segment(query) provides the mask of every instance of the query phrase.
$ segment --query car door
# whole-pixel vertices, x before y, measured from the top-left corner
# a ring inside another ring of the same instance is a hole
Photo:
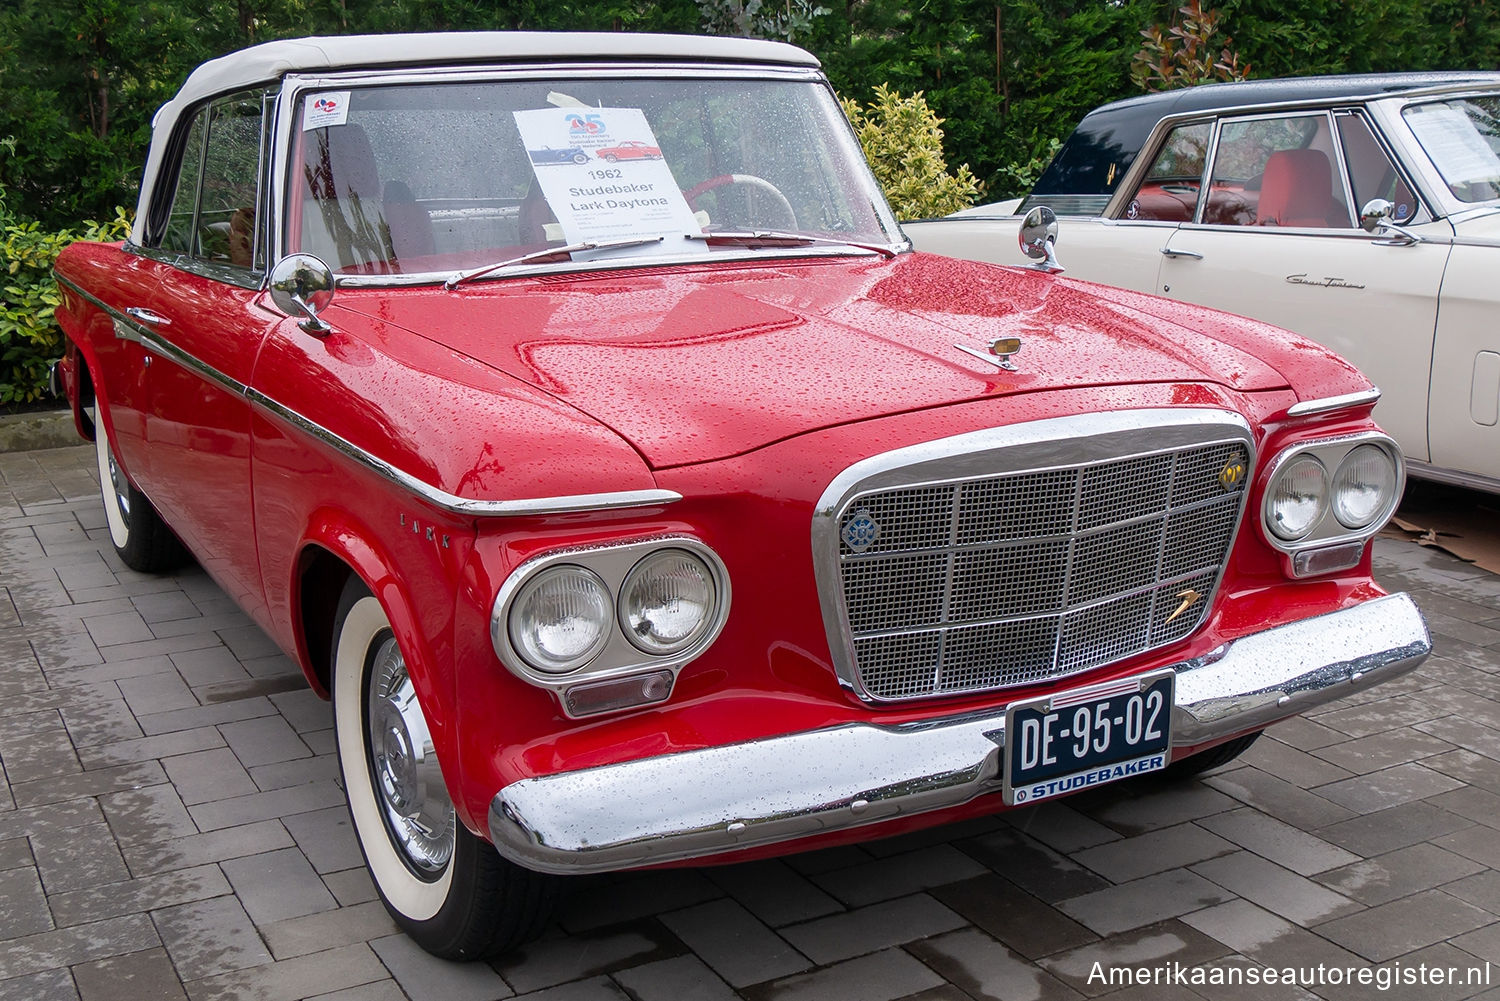
[[[151,443],[151,498],[160,512],[212,576],[241,604],[259,617],[261,591],[251,514],[250,407],[244,392],[261,343],[281,318],[259,305],[264,263],[263,219],[264,103],[261,92],[247,92],[215,100],[198,112],[204,142],[198,174],[179,178],[179,202],[190,185],[192,211],[169,226],[155,255],[155,290],[152,298],[147,433]]]
[[[1383,392],[1375,417],[1413,459],[1429,459],[1427,408],[1439,290],[1451,245],[1451,228],[1427,213],[1361,113],[1343,110],[1273,114],[1223,119],[1216,128],[1210,185],[1197,206],[1196,221],[1172,232],[1159,275],[1158,294],[1234,312],[1291,329],[1333,349],[1361,369]],[[1429,240],[1416,243],[1370,235],[1356,225],[1357,206],[1375,197],[1391,197],[1400,221]]]

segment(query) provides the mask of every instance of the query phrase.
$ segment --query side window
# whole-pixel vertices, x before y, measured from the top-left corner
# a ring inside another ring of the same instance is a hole
[[[1412,191],[1382,148],[1364,118],[1350,111],[1335,116],[1349,174],[1356,208],[1364,206],[1368,201],[1378,198],[1389,200],[1394,207],[1394,221],[1399,223],[1411,221],[1417,216],[1420,207]]]
[[[185,142],[175,192],[162,238],[159,245],[161,250],[191,256],[196,250],[194,222],[202,165],[203,140],[208,112],[204,108],[194,119]]]
[[[1200,190],[1211,132],[1211,123],[1203,122],[1179,126],[1169,133],[1145,177],[1126,205],[1124,215],[1127,220],[1189,222],[1193,217]]]
[[[197,113],[185,143],[170,212],[158,247],[164,251],[217,264],[248,268],[263,266],[258,257],[258,210],[263,138],[262,93],[248,92],[217,100]]]
[[[1316,114],[1224,122],[1215,156],[1211,188],[1202,221],[1209,224],[1265,227],[1352,228],[1353,224],[1337,162],[1328,114]]]

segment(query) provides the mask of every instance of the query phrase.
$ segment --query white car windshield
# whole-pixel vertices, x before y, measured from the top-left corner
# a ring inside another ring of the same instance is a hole
[[[1414,105],[1403,110],[1405,120],[1455,196],[1464,202],[1479,202],[1500,199],[1500,95],[1488,95]]]
[[[302,90],[295,105],[285,240],[287,250],[315,254],[342,275],[491,274],[600,260],[621,261],[759,253],[864,253],[904,242],[830,91],[814,80],[730,79],[680,75],[408,84]]]

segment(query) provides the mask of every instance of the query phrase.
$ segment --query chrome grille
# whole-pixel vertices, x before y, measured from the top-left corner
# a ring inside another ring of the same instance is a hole
[[[1005,469],[1034,456],[1024,448],[995,466],[1007,471],[934,483],[927,468],[911,468],[911,485],[856,486],[838,507],[827,552],[837,547],[838,596],[851,679],[865,696],[882,702],[1004,688],[1076,674],[1184,638],[1204,620],[1242,512],[1246,478],[1221,475],[1237,462],[1248,470],[1252,454],[1247,432],[1225,441],[1221,423],[1217,440],[1149,450],[1140,446],[1151,431],[1117,432],[1092,452],[1130,451],[1070,467]]]

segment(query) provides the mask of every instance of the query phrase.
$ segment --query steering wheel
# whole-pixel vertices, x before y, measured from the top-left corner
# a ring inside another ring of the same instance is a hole
[[[715,176],[699,183],[684,193],[685,199],[691,208],[698,210],[696,199],[709,191],[732,185],[740,185],[763,192],[770,196],[789,221],[789,228],[795,230],[798,226],[795,211],[787,198],[773,183],[759,176],[746,174],[729,173]]]

